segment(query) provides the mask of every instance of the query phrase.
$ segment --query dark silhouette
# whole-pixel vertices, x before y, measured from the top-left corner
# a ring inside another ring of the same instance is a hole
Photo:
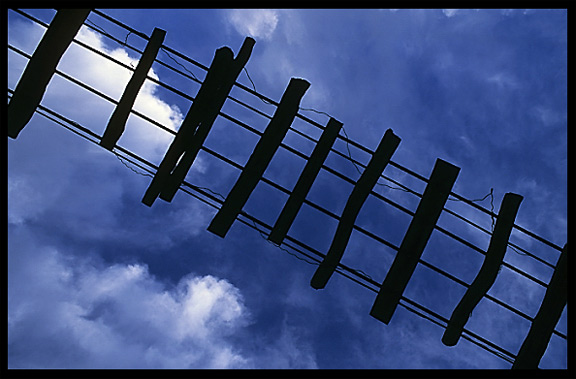
[[[495,281],[507,249],[509,239],[519,207],[523,197],[519,195],[511,193],[506,193],[502,202],[501,206],[484,262],[478,274],[453,312],[443,336],[442,341],[445,345],[450,346],[456,345],[467,322],[472,311],[489,290]]]
[[[137,96],[140,90],[164,40],[166,33],[164,30],[155,28],[131,78],[124,91],[109,121],[101,140],[99,144],[109,150],[113,149],[124,131],[126,123]]]
[[[144,204],[151,206],[159,194],[164,201],[171,201],[195,159],[240,72],[250,57],[255,40],[248,37],[244,42],[237,57],[233,60],[233,52],[227,46],[217,50],[206,77],[179,130],[163,159],[154,178],[148,188],[142,200]]]
[[[26,67],[17,85],[12,98],[7,108],[8,136],[15,139],[23,128],[27,125],[41,101],[59,62],[90,12],[90,9],[61,9],[55,15],[48,29],[43,36]]]
[[[246,38],[236,58],[228,47],[218,49],[199,91],[142,200],[149,207],[158,196],[165,201],[171,201],[194,161],[235,82],[250,57],[255,41],[251,38]],[[374,317],[388,324],[418,263],[446,202],[460,169],[438,158],[424,193],[395,258],[381,286],[370,313]],[[96,139],[96,134],[74,122],[40,105],[41,100],[61,58],[91,10],[63,10],[58,11],[27,65],[8,105],[8,136],[15,139],[26,125],[37,108],[83,131]],[[224,237],[260,180],[275,184],[262,176],[298,113],[300,101],[310,85],[306,80],[292,78],[275,112],[244,168],[233,162],[242,172],[208,228],[211,232]],[[456,345],[472,311],[494,283],[506,252],[513,227],[559,250],[561,248],[513,224],[523,197],[508,192],[503,199],[484,262],[475,279],[453,312],[441,341],[448,346]],[[387,165],[401,167],[390,160],[401,140],[388,129],[348,199],[329,250],[311,280],[311,286],[317,289],[324,288],[342,258],[358,215],[365,201]],[[567,302],[567,245],[565,245],[546,291],[544,299],[513,365],[513,369],[537,369],[553,332],[567,338],[554,330]],[[256,222],[271,230],[268,240],[280,245],[288,232],[339,133],[343,123],[331,117],[292,192],[277,186],[290,196],[273,228],[254,217],[246,215],[260,233]],[[99,145],[112,151],[125,128],[126,122],[137,95],[163,42],[166,32],[156,28],[109,122]],[[117,146],[119,150],[153,168],[151,163]],[[328,167],[324,167],[350,183],[355,182]],[[515,357],[512,353],[500,348],[508,357]],[[356,273],[360,272],[341,265],[343,269]],[[362,150],[370,152],[365,146],[354,144]],[[537,281],[518,269],[520,274]],[[311,247],[296,241],[310,251]],[[405,172],[418,175],[402,167]],[[443,231],[454,239],[458,237]],[[465,200],[470,203],[481,200]]]
[[[330,119],[300,176],[271,231],[268,240],[276,244],[280,245],[285,237],[300,209],[309,191],[330,151],[337,137],[342,126],[342,123],[332,118]]]
[[[460,168],[442,160],[437,159],[429,181],[395,258],[382,284],[372,308],[369,314],[387,324],[388,324],[425,248],[450,193],[459,172]]]
[[[343,255],[353,229],[355,221],[366,199],[377,182],[387,164],[400,143],[400,138],[393,134],[392,130],[388,129],[385,133],[366,168],[354,187],[347,201],[341,217],[331,245],[326,256],[317,269],[311,281],[311,286],[316,289],[324,288],[340,261]]]
[[[568,253],[566,244],[563,249],[558,261],[539,310],[523,343],[513,364],[512,369],[537,369],[540,361],[546,350],[555,327],[561,316],[563,310],[567,303],[567,259]]]
[[[299,109],[300,102],[310,85],[306,80],[292,78],[280,101],[275,113],[253,151],[239,177],[220,209],[209,225],[208,230],[220,236],[224,237],[261,178],[268,165],[289,129]]]

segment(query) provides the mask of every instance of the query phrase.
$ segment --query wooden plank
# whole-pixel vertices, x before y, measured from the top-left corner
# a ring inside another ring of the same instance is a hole
[[[115,146],[125,129],[126,122],[133,107],[137,96],[140,90],[164,40],[166,33],[163,29],[155,28],[141,57],[134,72],[127,85],[108,123],[102,138],[99,144],[103,147],[111,151]]]
[[[332,118],[331,117],[318,142],[306,164],[296,184],[282,210],[268,238],[273,243],[280,245],[285,237],[301,207],[309,191],[330,151],[337,137],[342,126],[342,123]]]
[[[28,63],[16,87],[11,100],[7,108],[7,122],[8,136],[15,139],[23,128],[27,125],[41,101],[48,85],[64,53],[67,49],[90,13],[90,9],[62,9],[57,12]]]
[[[459,172],[459,168],[438,158],[428,183],[412,220],[405,235],[395,258],[381,286],[370,314],[384,323],[388,324],[411,277],[429,239],[436,223],[448,198],[449,194]]]
[[[215,108],[218,112],[221,107],[218,103],[213,103],[219,88],[230,70],[233,63],[233,53],[229,47],[223,47],[216,50],[214,57],[205,79],[200,88],[197,95],[175,137],[162,160],[157,171],[142,200],[144,204],[151,206],[170,180],[172,173],[182,156],[190,147],[197,129],[205,114],[207,109]],[[248,56],[255,41],[247,38],[243,46],[249,47]],[[207,134],[207,129],[203,132]],[[203,140],[196,138],[197,141]]]
[[[163,188],[159,198],[171,202],[180,185],[186,176],[215,121],[241,71],[246,64],[251,54],[255,40],[247,36],[236,58],[230,64],[229,68],[223,74],[218,87],[214,93],[212,93],[207,101],[210,105],[203,108],[196,108],[200,111],[198,116],[199,124],[194,134],[191,138],[181,159]]]
[[[316,289],[324,288],[340,261],[343,255],[353,229],[355,221],[366,199],[375,185],[399,144],[401,139],[393,133],[389,128],[385,133],[366,168],[357,182],[350,195],[345,206],[332,242],[328,252],[326,256],[317,269],[311,280],[311,286]]]
[[[447,346],[453,346],[457,344],[463,329],[470,315],[476,306],[492,286],[497,277],[504,258],[516,216],[522,200],[522,196],[511,193],[506,193],[502,201],[490,243],[486,252],[486,256],[478,274],[454,310],[442,337],[442,342]]]
[[[495,281],[507,249],[509,239],[519,207],[523,197],[519,195],[511,193],[506,193],[502,202],[498,216],[486,255],[482,266],[478,274],[453,312],[447,326],[442,338],[442,342],[448,346],[452,346],[456,345],[467,322],[472,311],[492,286]]]
[[[302,79],[292,78],[282,97],[277,109],[261,138],[258,142],[242,172],[218,212],[209,225],[208,230],[221,237],[225,237],[232,224],[240,212],[265,171],[274,154],[285,136],[297,113],[301,99],[311,84]]]
[[[567,245],[565,245],[560,256],[539,310],[533,321],[527,336],[522,345],[513,364],[512,369],[537,369],[542,357],[546,350],[555,327],[560,319],[562,312],[567,303],[567,295],[568,291],[567,280],[567,274],[568,256]]]

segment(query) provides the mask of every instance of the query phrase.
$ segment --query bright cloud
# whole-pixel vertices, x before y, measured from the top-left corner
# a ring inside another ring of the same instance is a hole
[[[10,200],[8,203],[8,222],[14,224],[21,224],[27,219],[33,219],[37,213],[42,202],[42,199],[32,186],[31,187],[30,181],[25,178],[17,176],[13,176],[8,184],[8,196]]]
[[[119,100],[131,76],[132,72],[80,46],[72,43],[57,66],[59,70],[87,84],[96,90],[114,99]],[[49,85],[42,104],[63,114],[98,133],[102,133],[115,106],[55,74]],[[172,135],[131,114],[128,120],[125,132],[121,137],[118,144],[157,163],[164,154],[172,138]],[[134,109],[174,131],[179,127],[183,119],[183,115],[178,107],[166,103],[156,94],[158,85],[147,80],[137,96]],[[125,64],[136,67],[139,57],[132,56],[123,48],[112,49],[105,46],[99,35],[85,27],[80,30],[77,39]],[[9,42],[29,53],[33,52],[34,48],[41,38],[44,29],[36,25],[18,23],[13,27],[9,36]],[[10,53],[11,74],[9,80],[9,84],[13,89],[26,62],[15,54]],[[151,69],[149,76],[158,79],[158,75]],[[72,103],[76,104],[75,108],[68,106]]]
[[[81,47],[73,44],[62,59],[59,67],[65,72],[107,95],[115,99],[119,100],[125,87],[130,79],[132,72],[119,66],[113,62],[88,51]],[[149,159],[156,161],[163,156],[172,138],[170,134],[135,116],[130,116],[127,123],[125,132],[118,143],[134,152],[138,152]],[[158,85],[148,80],[146,80],[136,99],[134,109],[156,121],[172,130],[177,130],[184,117],[178,107],[168,104],[158,97],[156,93]],[[77,38],[98,50],[125,64],[136,67],[139,59],[129,55],[127,51],[122,48],[110,49],[105,46],[98,35],[88,29],[82,28]],[[151,69],[148,75],[158,80],[158,75]],[[55,88],[54,93],[63,93],[62,88]],[[109,115],[99,124],[106,125]]]
[[[285,322],[277,337],[251,336],[255,343],[246,340],[248,328],[254,321],[239,289],[226,280],[209,275],[202,276],[186,275],[175,286],[160,280],[151,274],[146,265],[136,263],[105,265],[96,260],[76,256],[65,249],[42,245],[24,226],[13,230],[9,248],[8,319],[8,359],[10,368],[249,368],[253,367],[284,368],[316,368],[315,356],[305,332]]]
[[[454,16],[458,13],[458,9],[443,9],[442,11],[446,17],[450,17],[449,18]]]
[[[254,9],[236,9],[227,12],[227,17],[238,33],[256,38],[270,39],[278,23],[278,14],[276,10]]]
[[[9,326],[10,366],[15,367],[83,367],[116,368],[137,367],[160,368],[219,368],[242,367],[248,362],[227,339],[248,322],[248,313],[239,290],[225,280],[209,276],[186,276],[173,288],[168,288],[149,273],[146,266],[137,264],[103,267],[65,255],[54,249],[30,247],[16,252],[12,249],[10,258],[9,311],[8,318]],[[18,354],[18,351],[36,351],[32,356]]]

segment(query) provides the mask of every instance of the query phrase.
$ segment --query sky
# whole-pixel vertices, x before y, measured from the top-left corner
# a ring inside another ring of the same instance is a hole
[[[8,138],[8,368],[249,368],[392,369],[509,369],[511,364],[462,338],[454,348],[441,344],[443,328],[399,306],[388,326],[368,315],[377,294],[336,273],[323,290],[315,290],[308,285],[316,267],[268,243],[256,230],[236,221],[224,239],[205,230],[217,211],[180,191],[170,204],[158,199],[150,208],[140,202],[151,180],[136,167],[37,114],[15,140]],[[239,82],[278,102],[292,77],[303,78],[312,83],[300,106],[326,113],[343,123],[347,136],[373,151],[388,127],[402,140],[391,160],[428,178],[438,157],[461,168],[453,190],[467,199],[481,199],[493,189],[495,213],[507,191],[524,196],[515,223],[562,247],[567,241],[567,11],[510,9],[365,9],[361,10],[285,9],[102,9],[104,13],[149,36],[156,26],[167,32],[164,44],[209,67],[216,49],[228,45],[236,54],[247,35],[257,42]],[[49,85],[41,104],[102,135],[114,105],[56,75]],[[129,71],[72,43],[57,68],[118,101],[130,77]],[[528,321],[484,298],[475,309],[465,328],[516,354],[531,327]],[[448,319],[464,292],[464,288],[419,263],[403,295]],[[469,284],[474,280],[484,256],[434,230],[422,258]],[[397,252],[354,230],[341,263],[364,272],[381,284]],[[147,79],[134,108],[172,130],[178,129],[191,104]],[[546,289],[503,266],[489,294],[534,318]],[[355,223],[399,247],[411,217],[370,195]],[[119,145],[158,165],[174,136],[131,114]],[[219,116],[204,145],[243,166],[259,138]],[[241,172],[202,150],[185,180],[226,196]],[[288,234],[325,253],[336,231],[337,221],[305,204]],[[353,186],[322,169],[307,198],[340,216]],[[288,196],[260,181],[243,210],[272,226]],[[31,55],[46,29],[8,10],[8,42]],[[280,148],[263,176],[291,190],[306,161]],[[83,26],[76,38],[127,64],[136,65],[140,55]],[[490,237],[444,212],[437,224],[486,250]],[[547,283],[553,269],[508,248],[504,261]],[[567,341],[553,334],[539,368],[567,368]],[[514,229],[510,241],[555,265],[560,253]],[[149,75],[194,96],[199,85],[155,63]],[[228,100],[222,110],[262,132],[269,120]],[[145,42],[91,12],[89,20],[116,37],[142,49]],[[462,202],[448,201],[446,207],[489,229],[492,218]],[[419,198],[398,190],[379,185],[373,190],[414,211]],[[8,87],[14,89],[28,60],[8,50]],[[331,152],[325,164],[357,181],[359,174],[353,163]],[[424,183],[389,165],[383,174],[422,193]],[[235,86],[231,94],[272,116],[274,108]],[[283,141],[309,156],[315,145],[290,131]],[[291,126],[318,139],[320,131],[297,118]],[[25,11],[49,24],[56,11],[33,9]],[[300,109],[300,113],[325,126],[329,118],[325,114]],[[349,145],[351,157],[367,165],[369,155]],[[567,333],[566,308],[555,329]],[[206,72],[179,59],[199,79]],[[333,148],[344,153],[348,148],[340,139]],[[158,59],[177,66],[163,50]],[[478,203],[490,210],[490,197]]]

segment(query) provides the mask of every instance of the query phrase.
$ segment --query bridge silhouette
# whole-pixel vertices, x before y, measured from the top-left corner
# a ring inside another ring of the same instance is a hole
[[[216,209],[217,213],[208,226],[207,230],[223,238],[236,220],[255,229],[277,247],[318,266],[310,282],[311,287],[322,290],[335,272],[376,293],[375,301],[369,315],[388,325],[398,305],[445,329],[442,341],[446,346],[455,346],[461,337],[512,364],[513,369],[537,368],[553,333],[566,341],[567,335],[555,329],[567,301],[567,245],[561,247],[514,223],[523,198],[520,194],[506,193],[497,213],[477,204],[494,195],[492,191],[482,199],[470,200],[452,191],[461,168],[438,158],[428,178],[393,161],[394,152],[400,147],[401,138],[388,128],[374,152],[347,137],[341,122],[330,116],[325,126],[301,114],[300,102],[310,85],[305,79],[291,78],[279,103],[237,81],[257,42],[248,36],[236,55],[229,46],[218,49],[209,67],[163,44],[166,31],[157,28],[148,36],[97,10],[58,10],[49,25],[20,10],[13,11],[48,29],[32,56],[9,44],[9,50],[30,59],[15,89],[8,89],[9,95],[7,134],[15,140],[25,128],[35,112],[111,152],[138,169],[139,173],[152,177],[142,199],[143,204],[152,207],[157,198],[170,203],[179,190]],[[41,104],[48,83],[55,74],[114,104],[115,108],[102,135]],[[56,68],[60,60],[72,42],[134,72],[120,99],[115,100]],[[465,328],[469,316],[483,297],[531,322],[530,329],[517,355]],[[466,288],[466,292],[448,319],[407,297],[403,294],[418,264],[422,265]],[[434,229],[484,257],[484,261],[473,282],[469,284],[421,258]],[[136,98],[146,79],[193,103],[177,132],[133,109]],[[354,230],[397,252],[382,284],[377,282],[364,272],[345,265],[341,261]],[[157,165],[117,144],[131,114],[175,136],[161,163]],[[545,288],[546,293],[535,318],[488,294],[502,266]],[[356,219],[369,196],[411,216],[410,224],[399,247],[356,224]],[[204,145],[218,116],[258,136],[258,141],[245,165],[240,165],[224,155]],[[200,150],[240,170],[240,175],[226,197],[208,188],[191,184],[185,179]],[[290,235],[290,229],[304,203],[338,222],[329,250],[322,252]],[[327,171],[354,186],[339,216],[307,198],[321,171]],[[289,196],[276,222],[270,225],[245,211],[246,203],[261,182]],[[83,25],[140,54],[141,58],[134,69],[76,39],[77,33]],[[289,190],[263,175],[279,148],[307,160],[293,190]],[[486,251],[436,223],[443,211],[490,237],[489,247]],[[548,284],[503,260],[509,248],[555,270]],[[153,64],[159,64],[201,86],[194,97],[147,75]],[[554,264],[509,241],[513,229],[559,252],[559,260]],[[268,118],[268,125],[263,132],[222,111],[227,100]],[[91,13],[148,42],[142,52],[87,19]],[[491,217],[493,224],[490,231],[447,207],[448,201],[460,201]],[[378,185],[405,192],[420,199],[417,208],[413,211],[374,190]],[[426,184],[423,194],[385,175],[385,167],[393,167]],[[330,153],[350,161],[361,175],[356,181],[326,164]],[[233,86],[275,107],[274,115],[270,115],[230,94]],[[284,141],[289,130],[314,143],[314,149],[309,156]],[[293,122],[297,118],[320,130],[321,134],[318,140],[294,127]],[[173,57],[207,72],[202,82]],[[366,164],[352,158],[351,146],[371,156]],[[346,152],[335,148],[336,140],[346,143]],[[174,62],[168,63],[158,58],[161,50]]]

